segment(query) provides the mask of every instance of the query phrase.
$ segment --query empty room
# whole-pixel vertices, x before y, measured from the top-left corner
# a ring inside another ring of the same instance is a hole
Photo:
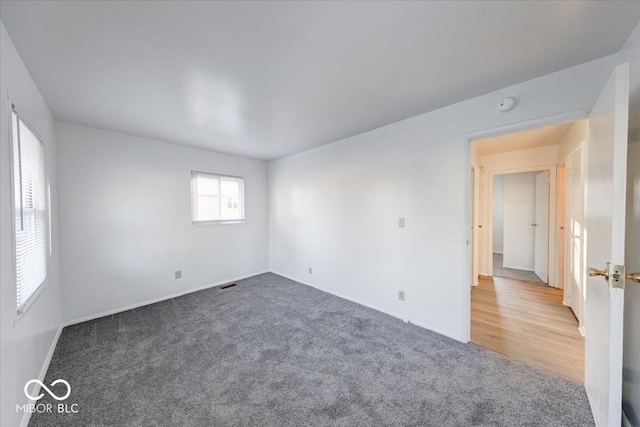
[[[640,426],[640,1],[4,1],[0,1],[0,426]]]

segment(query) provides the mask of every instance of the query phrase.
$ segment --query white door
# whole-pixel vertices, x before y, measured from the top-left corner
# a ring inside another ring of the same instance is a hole
[[[549,203],[549,171],[544,171],[536,175],[535,180],[535,196],[534,231],[534,272],[544,283],[548,283],[549,230],[548,231]]]
[[[629,64],[625,63],[617,66],[590,113],[586,188],[587,188],[584,235],[590,276],[595,273],[594,269],[603,270],[608,262],[614,265],[625,263],[625,224],[629,81]],[[584,316],[586,333],[585,346],[585,386],[597,426],[620,427],[621,415],[624,289],[611,287],[602,276],[587,277],[586,286],[586,302]],[[615,274],[610,274],[611,279],[619,276]],[[620,280],[623,285],[625,281],[623,276]]]
[[[569,156],[568,185],[568,193],[567,197],[568,205],[569,258],[568,263],[568,275],[567,280],[569,292],[569,304],[579,322],[581,328],[584,334],[582,311],[584,304],[584,293],[583,242],[582,237],[584,224],[583,219],[584,208],[583,201],[584,196],[583,185],[582,150],[582,146]]]
[[[503,267],[529,271],[534,271],[535,233],[534,223],[535,219],[535,190],[536,172],[508,174],[504,175],[503,208]]]

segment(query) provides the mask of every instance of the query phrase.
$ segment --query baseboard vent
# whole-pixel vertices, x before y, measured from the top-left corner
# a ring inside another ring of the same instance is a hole
[[[231,284],[225,285],[220,287],[220,289],[225,289],[237,286],[237,283],[233,283]]]

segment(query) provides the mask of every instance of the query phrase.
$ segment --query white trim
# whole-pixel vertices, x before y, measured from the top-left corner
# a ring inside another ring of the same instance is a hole
[[[504,263],[503,262],[503,267],[506,268],[514,269],[523,271],[534,272],[534,270],[528,267],[517,266],[511,265],[504,265]]]
[[[490,137],[495,137],[518,132],[571,122],[587,119],[592,108],[592,106],[561,113],[531,119],[516,123],[470,132],[463,135],[464,138],[470,141],[476,139],[482,139]]]
[[[622,412],[622,426],[625,427],[633,427],[626,414],[623,410]]]
[[[403,321],[432,331],[458,341],[467,343],[460,337],[422,323],[413,321],[408,317],[379,307],[362,301],[333,291],[317,285],[297,279],[291,276],[272,270],[269,272],[283,277],[332,295],[355,303],[380,312],[399,319]]]
[[[111,315],[137,308],[167,300],[214,287],[216,287],[227,284],[231,282],[242,280],[251,277],[271,272],[268,270],[262,270],[264,271],[257,272],[242,276],[217,282],[181,292],[130,305],[110,310],[76,319],[64,322],[62,326],[65,327]]]
[[[563,280],[564,284],[563,293],[563,304],[571,309],[571,303],[572,305],[569,275],[570,265],[572,261],[570,258],[570,234],[569,230],[570,226],[569,215],[569,191],[570,169],[570,154],[566,154],[564,159],[559,159],[559,161],[563,161],[565,166],[564,179],[564,212],[565,214],[563,220],[564,224],[564,228],[563,232],[564,236],[564,245],[562,249],[564,252]],[[582,146],[582,140],[579,145]]]
[[[244,189],[245,183],[245,178],[240,176],[226,175],[215,173],[192,170],[190,179],[191,197],[191,225],[210,225],[214,224],[218,225],[244,223],[246,218],[245,199],[245,193]],[[218,190],[217,200],[218,216],[222,217],[222,195],[221,184],[225,179],[238,182],[239,186],[238,204],[240,212],[240,217],[231,219],[225,219],[199,220],[196,218],[198,197],[197,180],[199,176],[207,176],[217,180]]]
[[[57,330],[51,343],[50,348],[46,356],[39,374],[37,379],[38,379],[43,383],[47,372],[54,353],[56,348],[64,326],[61,325]],[[23,415],[20,423],[20,427],[27,427],[29,423],[32,413],[27,410]],[[33,395],[38,394],[40,387],[36,383],[36,387],[33,391]],[[29,399],[29,405],[36,401]]]
[[[587,141],[581,140],[576,148],[567,154],[565,161],[566,168],[565,179],[565,244],[564,297],[572,311],[578,320],[580,327],[580,331],[583,337],[585,336],[584,326],[584,322],[578,318],[573,307],[574,301],[572,291],[571,267],[574,259],[571,252],[573,247],[571,236],[573,230],[570,230],[571,220],[571,212],[572,208],[570,195],[574,190],[571,185],[571,175],[573,172],[573,166],[572,157],[579,152],[580,164],[580,181],[578,190],[581,194],[580,219],[580,223],[584,224],[586,204],[586,179],[587,173],[586,156],[588,145]],[[579,267],[582,273],[580,289],[584,290],[586,285],[585,269],[586,261],[586,248],[584,240],[584,232],[581,231],[580,244],[580,250],[581,264]],[[584,319],[584,305],[581,301],[580,316]]]
[[[239,219],[235,220],[208,220],[196,221],[192,221],[191,226],[196,227],[206,226],[213,225],[239,224],[243,224],[247,221],[244,219]]]
[[[408,318],[407,317],[407,322],[414,325],[418,326],[436,333],[447,337],[452,339],[466,344],[468,342],[464,340],[459,336],[452,334],[442,330],[423,323],[421,322],[417,322]]]
[[[460,319],[461,331],[461,341],[466,343],[470,341],[470,323],[471,319],[470,310],[471,289],[479,284],[479,277],[473,277],[472,286],[469,286],[469,277],[476,275],[476,271],[474,268],[474,256],[477,260],[478,253],[477,249],[479,245],[481,233],[477,231],[477,224],[475,224],[475,206],[470,206],[472,198],[474,200],[474,204],[479,202],[478,194],[474,194],[476,188],[479,184],[479,180],[483,171],[477,164],[474,168],[472,161],[471,139],[467,138],[463,135],[464,162],[462,162],[462,168],[461,172],[463,185],[462,202],[463,211],[462,226],[462,238],[461,245],[463,265],[462,266],[464,273],[462,283]],[[471,172],[473,167],[475,175],[474,178],[474,188],[471,188]],[[469,248],[469,241],[474,241],[474,248]]]
[[[557,200],[556,207],[557,212],[556,227],[556,287],[563,290],[563,303],[567,299],[566,292],[566,272],[567,256],[566,254],[567,236],[567,180],[568,176],[567,172],[568,168],[566,158],[562,159],[559,158],[556,173],[556,196]],[[562,190],[564,197],[563,203],[564,205],[564,217],[560,216],[560,176],[562,167],[564,170],[564,187]],[[562,254],[563,260],[563,265],[559,266],[559,261]],[[559,247],[560,239],[562,239],[563,245]],[[559,287],[560,282],[562,282],[562,288]],[[561,223],[564,224],[561,230]]]
[[[12,98],[7,90],[7,100],[10,107],[9,111],[7,128],[9,133],[9,147],[11,204],[12,268],[12,275],[13,305],[14,309],[13,318],[13,329],[23,317],[48,284],[50,259],[52,255],[52,248],[51,241],[52,237],[51,222],[51,204],[49,190],[50,184],[49,173],[49,169],[47,165],[47,144],[37,129],[32,123],[25,111],[21,108],[19,103]],[[15,111],[19,128],[21,120],[36,137],[42,145],[43,155],[43,164],[46,195],[45,205],[47,222],[45,225],[45,239],[49,244],[49,250],[45,260],[45,279],[36,289],[36,290],[21,307],[18,306],[17,295],[17,252],[16,247],[17,237],[15,219],[16,215],[15,208],[16,203],[15,196],[15,172],[14,168],[15,164],[14,156],[13,123],[13,115]]]
[[[23,318],[32,304],[36,301],[39,296],[45,289],[48,282],[48,276],[36,289],[36,290],[27,300],[21,308],[17,308],[13,322],[14,329],[19,321]],[[17,288],[15,285],[16,281],[14,279],[14,287],[17,293]],[[14,247],[15,245],[15,239],[14,241]],[[14,273],[16,270],[14,267]],[[15,256],[14,261],[15,263]]]

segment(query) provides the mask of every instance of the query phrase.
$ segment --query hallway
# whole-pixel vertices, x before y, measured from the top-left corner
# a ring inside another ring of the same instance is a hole
[[[578,323],[570,309],[562,304],[562,290],[527,282],[497,277],[480,277],[479,285],[471,289],[471,342],[475,344],[548,370],[581,382],[584,382],[584,339],[578,331]]]
[[[542,285],[547,285],[532,271],[521,270],[505,267],[503,265],[503,254],[499,253],[493,253],[493,276],[496,277],[512,279],[516,280],[525,281]]]

